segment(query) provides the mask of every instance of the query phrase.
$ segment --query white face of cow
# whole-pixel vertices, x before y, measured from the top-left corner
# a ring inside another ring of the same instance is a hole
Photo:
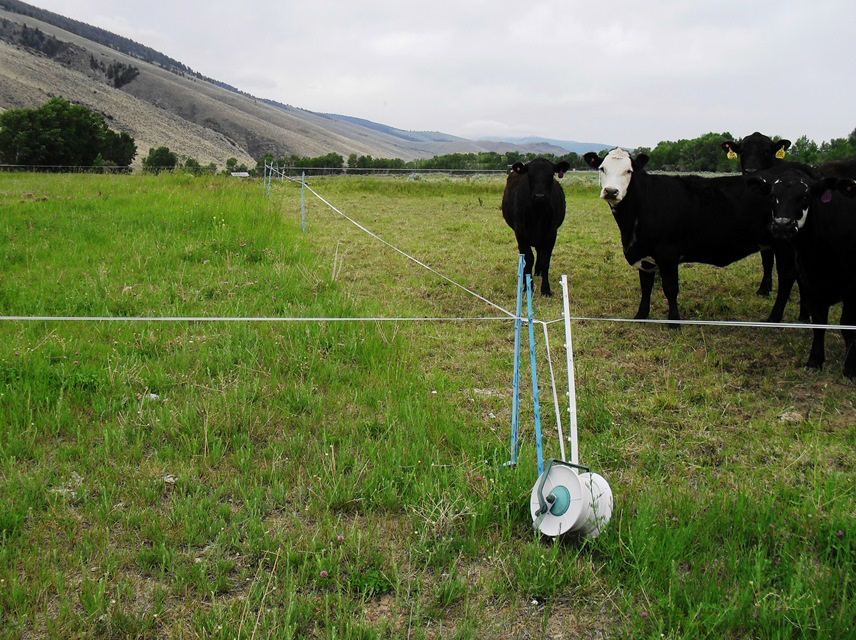
[[[626,196],[633,173],[632,161],[630,155],[622,149],[614,149],[603,159],[598,170],[601,189],[600,196],[612,206],[616,206]]]

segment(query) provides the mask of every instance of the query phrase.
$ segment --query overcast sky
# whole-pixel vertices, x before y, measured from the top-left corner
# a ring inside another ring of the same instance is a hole
[[[727,131],[739,138],[756,130],[794,140],[803,135],[818,142],[849,135],[856,127],[855,37],[856,3],[851,0],[658,0],[648,1],[432,0],[424,2],[365,0],[129,0],[28,0],[32,4],[125,36],[182,62],[194,70],[254,95],[314,111],[340,113],[410,130],[434,130],[474,139],[483,136],[534,136],[633,147]]]

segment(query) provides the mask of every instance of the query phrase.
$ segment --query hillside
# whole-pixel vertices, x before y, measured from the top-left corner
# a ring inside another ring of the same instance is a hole
[[[91,26],[12,0],[1,0],[0,5],[0,109],[38,107],[51,97],[62,97],[103,114],[112,128],[134,136],[138,150],[135,167],[151,147],[166,146],[179,155],[192,157],[204,165],[214,163],[221,167],[232,157],[249,166],[267,152],[279,157],[290,154],[313,157],[333,152],[346,157],[352,153],[409,160],[453,153],[518,150],[539,153],[566,153],[561,147],[542,141],[530,144],[516,144],[499,141],[474,141],[437,132],[406,131],[344,115],[316,113],[250,95],[195,73],[183,64],[142,45]]]

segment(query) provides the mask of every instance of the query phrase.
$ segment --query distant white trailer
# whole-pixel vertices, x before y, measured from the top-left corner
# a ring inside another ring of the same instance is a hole
[[[246,178],[250,177],[250,176],[249,172],[231,172],[231,176],[233,177]]]

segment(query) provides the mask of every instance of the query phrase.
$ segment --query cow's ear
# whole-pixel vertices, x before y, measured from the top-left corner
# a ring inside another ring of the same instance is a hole
[[[511,168],[512,172],[519,174],[524,174],[527,170],[526,165],[520,162],[515,162]]]
[[[777,150],[785,151],[791,147],[791,141],[786,139],[781,139],[776,142],[776,146]]]
[[[594,152],[586,152],[583,157],[586,163],[590,166],[595,169],[599,168],[602,162],[602,160],[598,154]]]
[[[766,196],[770,194],[771,186],[764,178],[757,176],[749,177],[746,182],[750,190],[759,195]]]
[[[729,159],[735,159],[739,156],[740,150],[740,144],[733,141],[725,141],[721,144],[721,148],[727,153]]]
[[[856,180],[847,178],[849,179],[842,179],[838,180],[837,187],[838,191],[849,197],[856,197]]]
[[[650,158],[647,154],[641,153],[636,156],[636,157],[632,162],[632,166],[634,170],[642,170],[647,164]]]
[[[837,188],[839,181],[838,177],[824,177],[811,184],[810,191],[811,195],[816,196],[825,196],[825,201],[829,201],[831,194],[831,192]]]
[[[567,172],[570,168],[569,162],[562,161],[554,165],[554,172],[559,175],[557,177],[562,178],[565,172]]]

